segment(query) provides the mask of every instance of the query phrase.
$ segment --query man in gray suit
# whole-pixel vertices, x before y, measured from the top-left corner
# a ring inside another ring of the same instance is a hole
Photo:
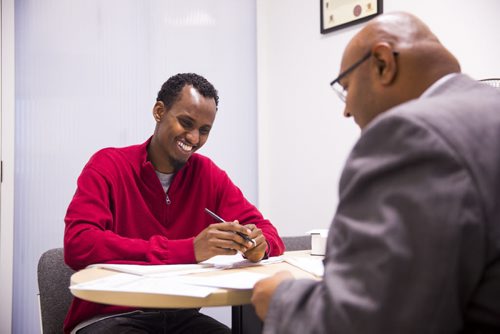
[[[500,91],[480,83],[460,73],[459,63],[422,21],[407,13],[392,13],[379,16],[366,25],[347,46],[341,64],[341,74],[331,85],[340,84],[338,91],[340,97],[346,101],[344,116],[352,116],[362,130],[361,136],[349,156],[340,181],[339,204],[329,232],[325,261],[325,273],[322,281],[296,280],[286,271],[256,284],[251,300],[260,318],[265,320],[263,333],[500,333]]]

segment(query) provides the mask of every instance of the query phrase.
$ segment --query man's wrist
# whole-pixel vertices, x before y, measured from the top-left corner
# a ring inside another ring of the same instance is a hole
[[[267,240],[266,241],[266,247],[263,258],[260,260],[264,260],[269,258],[270,250],[270,246]]]

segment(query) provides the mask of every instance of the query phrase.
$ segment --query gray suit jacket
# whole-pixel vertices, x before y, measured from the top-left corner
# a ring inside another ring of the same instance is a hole
[[[263,333],[500,333],[500,91],[479,83],[464,75],[459,75],[452,78],[430,95],[398,106],[380,115],[365,129],[350,155],[341,178],[339,204],[328,235],[324,280],[320,282],[308,280],[286,281],[279,286],[272,301]]]

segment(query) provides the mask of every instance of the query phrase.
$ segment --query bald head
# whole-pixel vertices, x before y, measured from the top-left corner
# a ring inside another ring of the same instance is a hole
[[[413,15],[402,12],[384,14],[377,17],[370,22],[353,38],[352,42],[357,42],[360,46],[369,47],[374,43],[384,41],[400,47],[410,47],[416,43],[424,41],[435,43],[439,43],[437,38],[423,22]]]
[[[460,66],[455,57],[442,45],[438,39],[420,19],[408,13],[396,12],[378,16],[367,24],[349,43],[344,53],[341,66],[341,71],[347,68],[366,53],[371,51],[371,56],[365,64],[351,74],[346,77],[342,84],[349,92],[346,103],[345,116],[354,116],[355,120],[362,129],[374,118],[381,113],[397,105],[418,97],[431,85],[446,74],[460,72]],[[353,92],[353,90],[360,88],[365,92]]]

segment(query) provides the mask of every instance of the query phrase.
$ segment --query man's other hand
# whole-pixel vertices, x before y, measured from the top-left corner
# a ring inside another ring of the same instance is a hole
[[[295,278],[290,272],[286,271],[281,271],[270,277],[259,281],[254,285],[251,301],[254,307],[259,318],[264,321],[267,315],[270,303],[276,289],[280,283],[286,280]]]

